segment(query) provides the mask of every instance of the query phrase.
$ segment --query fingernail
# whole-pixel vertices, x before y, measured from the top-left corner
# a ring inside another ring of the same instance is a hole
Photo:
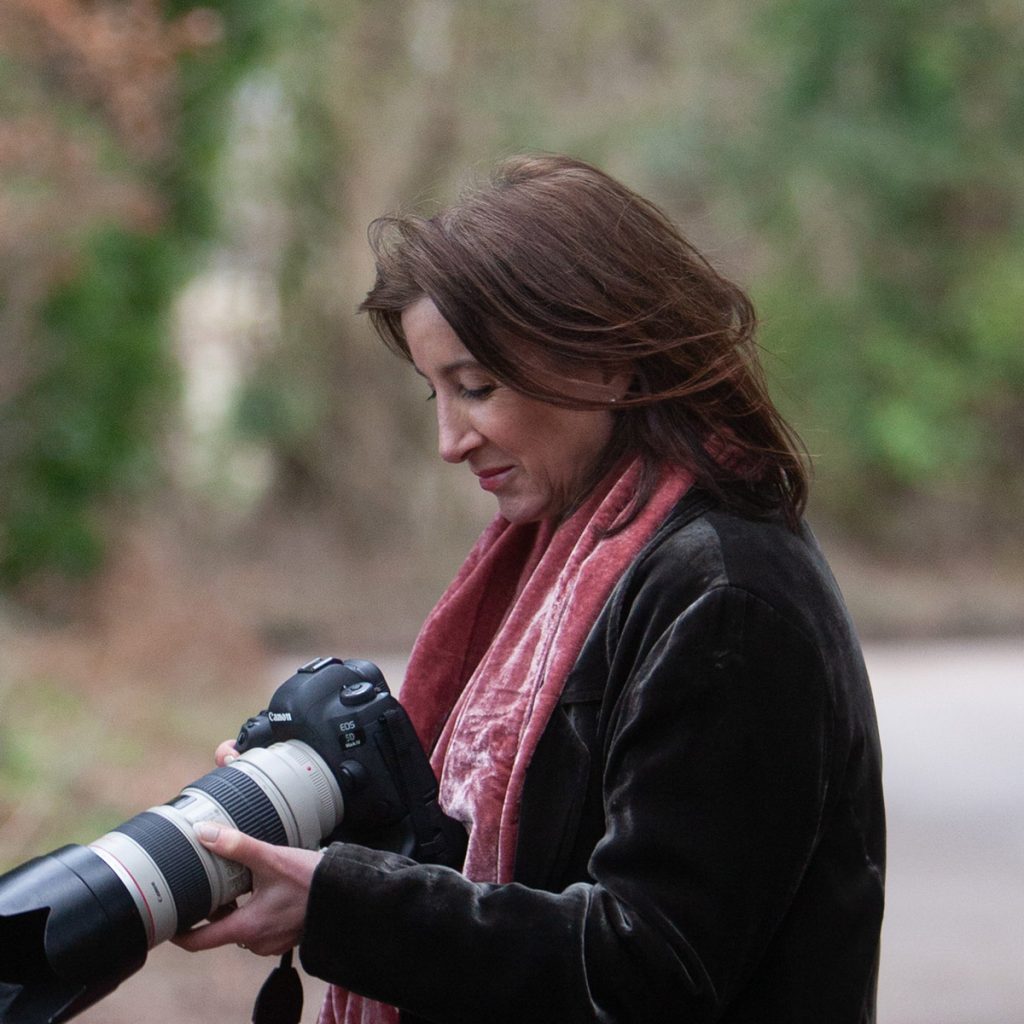
[[[224,766],[226,766],[230,764],[237,759],[235,755],[229,755],[231,754],[225,756],[223,760]]]
[[[212,822],[204,821],[196,824],[195,829],[197,835],[199,839],[205,842],[213,842],[217,840],[221,832],[221,827]]]

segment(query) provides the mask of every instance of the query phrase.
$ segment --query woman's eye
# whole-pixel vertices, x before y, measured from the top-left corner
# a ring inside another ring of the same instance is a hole
[[[466,385],[458,385],[457,390],[458,396],[462,399],[472,401],[477,401],[487,399],[496,389],[497,385],[492,383],[482,385],[474,387]],[[431,386],[426,401],[434,401],[437,396],[437,390]]]

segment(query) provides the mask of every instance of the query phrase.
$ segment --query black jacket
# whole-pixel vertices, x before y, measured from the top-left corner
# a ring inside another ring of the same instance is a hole
[[[619,582],[588,639],[530,766],[522,803],[515,883],[507,885],[474,884],[454,871],[351,845],[332,846],[315,874],[301,956],[308,972],[403,1008],[403,1019],[452,1024],[695,1021],[807,1024],[873,1023],[883,891],[885,833],[879,745],[872,698],[859,647],[835,582],[808,530],[795,534],[778,523],[754,522],[719,511],[702,494],[689,494]]]

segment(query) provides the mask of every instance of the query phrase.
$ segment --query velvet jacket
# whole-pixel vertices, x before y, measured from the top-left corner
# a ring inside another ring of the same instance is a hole
[[[300,957],[307,972],[402,1008],[402,1020],[454,1024],[697,1021],[755,1024],[869,1024],[873,1022],[883,895],[885,833],[880,752],[873,703],[859,645],[833,578],[809,531],[728,515],[698,491],[689,493],[622,577],[591,631],[529,768],[523,795],[514,884],[475,884],[451,869],[418,864],[398,855],[340,843],[330,847],[314,877]]]

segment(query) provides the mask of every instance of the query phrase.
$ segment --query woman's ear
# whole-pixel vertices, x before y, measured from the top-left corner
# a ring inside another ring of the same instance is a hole
[[[605,372],[603,382],[610,401],[616,402],[622,399],[629,390],[633,377],[633,370],[630,365],[613,372],[609,370]]]

